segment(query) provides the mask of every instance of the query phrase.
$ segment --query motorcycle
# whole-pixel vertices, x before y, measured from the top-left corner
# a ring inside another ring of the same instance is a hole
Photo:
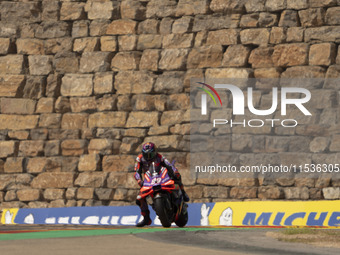
[[[151,197],[153,202],[151,206],[158,216],[163,227],[170,227],[173,221],[179,227],[183,227],[187,224],[188,220],[187,204],[183,201],[183,196],[178,184],[174,183],[176,182],[169,177],[168,170],[164,167],[155,167],[154,162],[150,167],[148,171],[144,175],[144,180],[143,187],[141,187],[140,194],[141,198]],[[174,162],[172,162],[172,166],[174,169]]]

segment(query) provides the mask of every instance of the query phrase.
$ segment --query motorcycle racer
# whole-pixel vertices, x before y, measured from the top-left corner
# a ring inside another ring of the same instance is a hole
[[[143,187],[143,181],[142,176],[148,171],[151,164],[154,164],[155,167],[165,167],[168,171],[169,176],[178,184],[182,192],[184,201],[187,202],[189,201],[189,198],[185,191],[181,180],[181,176],[177,169],[178,168],[173,167],[166,158],[157,152],[155,144],[150,142],[146,142],[142,147],[142,153],[137,156],[135,166],[135,172],[134,176],[136,180],[140,187]],[[142,227],[146,225],[151,225],[152,221],[150,217],[150,213],[146,199],[142,199],[139,193],[136,200],[136,204],[140,207],[143,220],[136,225],[138,227]]]

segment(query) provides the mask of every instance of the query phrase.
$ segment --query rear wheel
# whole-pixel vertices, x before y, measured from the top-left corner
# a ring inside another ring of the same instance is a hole
[[[170,214],[167,208],[166,207],[166,202],[164,197],[159,197],[154,200],[154,208],[161,222],[163,227],[170,227],[172,222],[171,220],[171,216],[168,214]]]

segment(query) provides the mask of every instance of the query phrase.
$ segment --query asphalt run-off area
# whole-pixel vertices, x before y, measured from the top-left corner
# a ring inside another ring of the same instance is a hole
[[[71,254],[75,255],[86,254],[134,254],[151,252],[155,252],[165,254],[216,254],[286,254],[339,254],[340,249],[333,247],[323,247],[313,246],[309,244],[290,242],[290,243],[279,241],[268,234],[282,231],[282,228],[263,227],[253,227],[249,228],[239,227],[189,227],[181,228],[173,227],[169,228],[155,227],[142,228],[128,227],[78,226],[59,226],[37,225],[0,225],[0,255],[43,254],[55,255],[62,254]]]

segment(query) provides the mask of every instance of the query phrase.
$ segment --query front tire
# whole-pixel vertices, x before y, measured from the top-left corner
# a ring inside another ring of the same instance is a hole
[[[165,202],[165,198],[161,197],[159,197],[154,200],[154,208],[162,224],[162,226],[167,228],[170,227],[172,222],[167,209],[165,205],[166,201]]]
[[[186,209],[187,208],[182,208],[181,214],[180,214],[175,222],[175,224],[179,227],[183,227],[187,224],[188,220],[188,213]],[[187,206],[185,203],[184,206]]]

